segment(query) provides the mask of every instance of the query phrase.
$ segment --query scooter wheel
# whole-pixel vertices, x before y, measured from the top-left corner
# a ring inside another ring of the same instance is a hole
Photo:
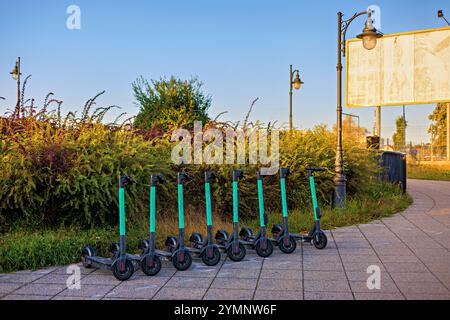
[[[261,257],[265,258],[270,256],[273,252],[273,246],[272,242],[268,239],[262,239],[258,241],[255,248],[257,254]],[[264,249],[263,247],[263,240],[266,244]]]
[[[178,251],[174,253],[172,258],[172,262],[175,268],[180,271],[186,271],[191,266],[192,262],[192,258],[189,252],[185,251]],[[181,262],[180,256],[184,255],[183,259]]]
[[[141,268],[144,273],[148,276],[153,276],[157,275],[160,271],[162,266],[161,260],[158,256],[154,255],[146,255],[141,261]]]
[[[235,262],[239,262],[243,260],[245,258],[246,254],[246,249],[242,243],[239,243],[237,252],[234,252],[233,248],[233,244],[230,245],[227,250],[227,255],[230,259],[231,260]]]
[[[317,231],[313,237],[313,243],[316,248],[320,250],[324,249],[327,245],[327,237],[323,231],[319,231],[318,233]]]
[[[82,263],[85,268],[91,268],[92,266],[89,261],[85,258],[95,256],[95,250],[92,246],[88,245],[86,245],[82,250],[81,261]]]
[[[114,264],[112,269],[114,277],[118,280],[121,281],[125,281],[129,279],[132,276],[134,272],[134,268],[133,264],[131,260],[124,258],[126,259],[118,259]]]
[[[282,252],[286,254],[290,254],[292,253],[296,250],[297,244],[295,240],[292,236],[283,236],[279,241],[279,248]]]
[[[221,254],[219,250],[216,246],[212,247],[206,247],[201,257],[202,260],[205,265],[210,266],[215,266],[219,263],[221,258]],[[209,250],[212,250],[212,254],[211,257],[208,253]]]

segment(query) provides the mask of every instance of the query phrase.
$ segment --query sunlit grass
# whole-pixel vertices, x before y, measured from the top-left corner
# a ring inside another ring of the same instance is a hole
[[[408,178],[412,179],[435,180],[450,181],[450,164],[445,164],[441,165],[437,164],[408,164],[407,171]]]

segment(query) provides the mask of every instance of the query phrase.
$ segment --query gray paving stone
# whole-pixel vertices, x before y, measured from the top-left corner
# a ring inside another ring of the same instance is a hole
[[[34,283],[41,284],[66,284],[68,279],[69,279],[70,275],[69,275],[50,273],[34,281]],[[83,279],[82,281],[83,277],[80,280],[82,283]]]
[[[211,284],[214,278],[210,277],[199,278],[183,277],[179,277],[175,276],[170,279],[165,285],[165,287],[184,288],[208,288]]]
[[[57,297],[85,297],[90,298],[99,299],[103,297],[110,291],[115,287],[111,285],[90,285],[82,284],[80,289],[79,290],[75,289],[71,290],[70,289],[66,289],[57,295]]]
[[[211,288],[216,289],[240,289],[255,290],[258,279],[252,279],[232,278],[215,278],[211,285]]]
[[[51,298],[51,296],[47,296],[31,295],[20,295],[12,294],[4,297],[0,300],[12,300],[14,301],[23,300],[27,301],[32,300],[39,300],[41,301],[46,300],[50,300]]]
[[[45,274],[24,272],[22,273],[18,273],[4,274],[0,275],[0,283],[29,283],[34,281],[44,276],[45,276]]]
[[[305,291],[314,292],[319,292],[323,291],[330,292],[351,292],[348,282],[349,281],[343,280],[305,280],[304,283],[304,289]]]
[[[357,292],[367,292],[371,293],[375,292],[382,293],[400,293],[400,292],[397,287],[393,281],[383,281],[382,279],[380,289],[369,289],[367,286],[367,281],[349,281],[352,292],[356,293]]]
[[[412,293],[406,292],[405,295],[407,300],[450,300],[450,294],[443,294],[423,293]]]
[[[105,295],[104,298],[110,298],[114,299],[118,298],[135,299],[148,299],[146,300],[152,299],[161,287],[157,285],[153,284],[143,285],[138,285],[127,283],[123,283],[118,286],[114,288]]]
[[[301,280],[302,278],[302,271],[300,270],[294,270],[274,269],[265,269],[267,268],[263,269],[260,275],[260,278],[281,279],[288,279]]]
[[[53,296],[64,290],[68,286],[61,284],[36,284],[32,283],[24,286],[14,292],[14,294],[29,295],[51,296]]]
[[[281,291],[277,290],[275,294],[273,290],[256,290],[254,298],[256,300],[272,300],[270,301],[277,300],[303,300],[303,292],[301,291]]]
[[[116,285],[120,284],[120,281],[115,278],[111,273],[109,274],[97,274],[93,273],[93,274],[88,275],[81,279],[81,284],[84,285]]]
[[[353,295],[349,292],[305,292],[304,295],[304,299],[307,300],[354,300]]]
[[[247,270],[249,269],[221,269],[217,275],[217,278],[245,278],[249,279],[254,278],[258,278],[260,273],[261,272],[257,269],[253,269]]]
[[[0,283],[0,296],[2,296],[10,293],[14,291],[20,287],[24,285],[20,283]]]
[[[423,265],[420,261],[419,263],[401,262],[386,262],[384,264],[388,272],[409,272],[407,273],[416,272],[423,272],[427,274],[428,270],[425,265]]]
[[[341,280],[346,279],[346,274],[342,271],[311,271],[305,270],[303,275],[305,280]]]
[[[439,282],[439,279],[438,279],[432,274],[428,272],[417,272],[413,273],[409,272],[390,272],[390,275],[394,281],[399,282]]]
[[[230,289],[226,290],[222,289],[209,289],[203,299],[206,300],[253,300],[254,290],[248,290]]]
[[[270,260],[268,260],[264,261],[263,268],[266,269],[274,269],[281,270],[279,269],[288,270],[301,270],[302,268],[302,262],[300,261],[278,261],[274,259]]]
[[[257,285],[257,289],[260,290],[271,290],[284,291],[282,290],[291,291],[298,291],[303,289],[302,281],[301,280],[297,280],[289,279],[290,280],[282,279],[276,279],[260,278]]]
[[[406,299],[399,293],[388,293],[368,292],[354,292],[355,300],[404,300]]]
[[[344,271],[343,266],[341,262],[332,262],[312,261],[304,261],[303,266],[304,270],[325,271]]]
[[[163,287],[152,299],[159,300],[201,300],[205,293],[207,289],[205,288],[179,288]]]
[[[436,294],[448,294],[449,290],[440,283],[434,282],[402,282],[398,281],[396,283],[399,288],[404,295],[418,293],[423,294],[421,293]]]

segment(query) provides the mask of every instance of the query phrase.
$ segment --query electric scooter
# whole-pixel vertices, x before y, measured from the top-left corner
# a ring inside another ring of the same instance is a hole
[[[185,246],[184,214],[183,191],[183,183],[185,179],[191,180],[192,179],[188,174],[183,172],[178,172],[178,200],[179,222],[179,240],[175,237],[169,236],[166,241],[166,245],[172,253],[171,259],[174,266],[177,270],[182,271],[188,270],[192,263],[192,258],[188,250]]]
[[[207,238],[205,242],[201,233],[193,233],[190,238],[190,241],[192,245],[192,248],[187,248],[189,252],[194,253],[200,256],[204,264],[211,266],[215,266],[220,262],[221,256],[219,248],[213,241],[213,237],[212,232],[213,232],[212,217],[211,201],[210,180],[216,178],[215,172],[210,171],[206,171],[204,175],[205,175],[205,199],[206,209],[207,231]]]
[[[249,228],[242,228],[239,234],[244,245],[256,250],[258,255],[265,258],[270,256],[273,252],[273,245],[272,240],[267,237],[266,226],[268,222],[268,218],[264,208],[263,185],[262,180],[264,175],[258,170],[257,177],[258,197],[259,211],[260,229],[256,236],[253,236],[253,231]]]
[[[231,238],[226,230],[218,230],[215,237],[217,245],[223,250],[227,253],[227,255],[232,261],[237,262],[241,261],[245,258],[246,254],[246,249],[243,243],[239,238],[238,231],[239,226],[238,211],[238,184],[239,180],[243,179],[244,175],[243,171],[238,170],[234,170],[233,174],[233,230]]]
[[[311,243],[318,249],[324,249],[327,245],[327,237],[325,233],[321,230],[320,221],[322,216],[318,204],[315,186],[314,175],[315,172],[322,172],[327,170],[323,168],[311,167],[307,167],[308,174],[310,186],[314,218],[315,222],[308,235],[291,234],[295,239],[304,242]],[[282,227],[278,225],[273,228],[273,233],[279,233],[283,232]]]
[[[296,241],[294,236],[289,232],[288,217],[288,213],[286,191],[286,180],[287,176],[291,174],[290,168],[280,168],[280,179],[281,197],[282,203],[283,223],[282,225],[278,224],[274,225],[272,229],[272,235],[276,242],[280,250],[284,253],[289,254],[293,253],[296,249]]]
[[[138,256],[130,255],[126,253],[126,238],[125,215],[125,185],[132,183],[131,177],[127,175],[120,177],[119,190],[119,214],[120,236],[120,244],[117,251],[116,244],[112,245],[110,250],[113,254],[113,257],[107,258],[97,256],[93,246],[87,245],[83,248],[82,253],[81,260],[85,268],[95,267],[95,268],[111,270],[116,278],[121,281],[126,281],[133,275],[134,269],[133,260],[136,260]]]
[[[143,252],[140,262],[141,268],[144,273],[149,276],[153,276],[157,275],[160,271],[162,265],[161,258],[171,259],[173,253],[159,250],[156,250],[155,238],[156,224],[156,186],[160,183],[164,183],[164,179],[162,175],[155,174],[151,176],[150,197],[150,222],[149,224],[150,236],[149,240],[142,240],[139,245],[139,247]]]

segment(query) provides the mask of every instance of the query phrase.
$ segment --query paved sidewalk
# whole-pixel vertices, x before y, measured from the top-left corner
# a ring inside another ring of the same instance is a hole
[[[263,259],[249,253],[244,262],[234,263],[225,259],[216,267],[205,267],[199,260],[195,260],[192,268],[185,272],[177,272],[167,263],[157,277],[146,277],[139,270],[129,282],[119,283],[109,272],[82,269],[81,290],[67,290],[66,285],[66,267],[10,274],[0,275],[0,298],[7,299],[194,299],[291,299],[450,299],[450,182],[438,182],[409,180],[409,192],[414,199],[414,204],[404,212],[383,220],[357,226],[341,228],[328,232],[329,246],[321,252],[308,244],[302,244],[293,255],[282,255],[277,248],[271,258]],[[367,286],[367,267],[375,265],[381,269],[381,290],[370,290]]]

